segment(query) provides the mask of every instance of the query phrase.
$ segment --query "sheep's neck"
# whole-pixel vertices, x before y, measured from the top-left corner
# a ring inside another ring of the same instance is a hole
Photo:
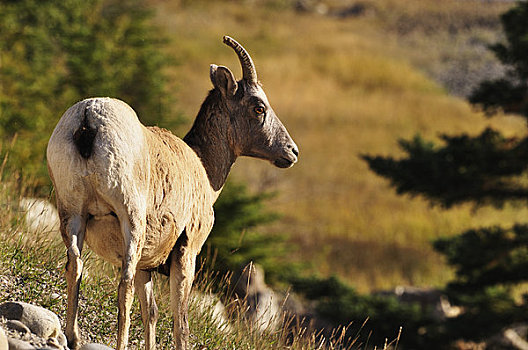
[[[229,144],[227,136],[229,132],[228,127],[225,122],[225,118],[220,117],[224,114],[225,106],[221,106],[219,102],[221,99],[214,95],[215,91],[212,91],[203,103],[192,127],[183,140],[194,150],[201,160],[206,172],[213,190],[219,192],[225,183],[231,168],[237,157]]]

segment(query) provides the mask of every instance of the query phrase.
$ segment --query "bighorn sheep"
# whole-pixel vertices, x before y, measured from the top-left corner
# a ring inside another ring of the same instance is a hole
[[[152,287],[151,272],[157,269],[170,272],[171,307],[174,319],[174,340],[177,349],[187,349],[189,333],[187,314],[188,301],[195,272],[195,259],[210,231],[214,220],[213,205],[225,182],[231,167],[238,156],[248,156],[269,160],[279,168],[288,168],[297,161],[298,148],[272,109],[258,80],[254,64],[246,50],[232,38],[225,36],[223,41],[237,53],[242,66],[243,78],[238,82],[228,67],[210,65],[210,78],[214,86],[203,103],[191,129],[182,141],[166,130],[142,125],[131,107],[119,100],[107,98],[92,98],[81,101],[69,108],[60,119],[49,141],[47,152],[48,167],[55,189],[61,234],[67,249],[66,273],[68,301],[66,320],[66,334],[70,348],[77,349],[80,342],[77,318],[79,288],[83,264],[80,258],[84,240],[98,255],[123,269],[118,289],[118,321],[117,350],[127,349],[131,305],[135,289],[140,301],[142,318],[145,328],[146,349],[155,349],[155,329],[157,310]]]

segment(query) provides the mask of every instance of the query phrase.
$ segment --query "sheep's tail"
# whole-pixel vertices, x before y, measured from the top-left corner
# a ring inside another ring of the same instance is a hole
[[[88,106],[85,106],[83,114],[83,118],[79,127],[73,134],[73,140],[75,144],[78,151],[83,158],[88,159],[92,154],[95,137],[97,133],[97,129],[90,126],[88,119]]]

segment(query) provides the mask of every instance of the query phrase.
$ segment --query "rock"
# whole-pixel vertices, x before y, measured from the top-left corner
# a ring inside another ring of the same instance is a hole
[[[398,286],[393,290],[377,292],[373,294],[379,295],[396,297],[397,300],[402,303],[414,303],[419,304],[423,313],[430,312],[430,315],[437,320],[441,321],[449,318],[456,317],[462,313],[462,308],[452,305],[442,291],[430,288],[423,288],[404,286]]]
[[[16,331],[23,334],[31,333],[31,332],[27,326],[21,322],[17,320],[8,320],[6,323],[6,327],[8,328]]]
[[[10,350],[14,349],[25,350],[35,349],[42,350],[68,350],[66,338],[62,332],[58,318],[54,313],[41,307],[21,302],[7,302],[0,305],[0,330],[5,331]],[[1,346],[0,350],[4,350]]]
[[[341,18],[358,17],[366,15],[368,12],[372,12],[373,8],[369,5],[365,3],[359,2],[357,3],[352,5],[345,8],[339,10],[332,14],[335,16]]]
[[[302,316],[307,314],[307,309],[298,296],[294,293],[288,293],[288,294],[284,296],[283,308],[286,313],[290,316]]]
[[[508,327],[497,334],[486,340],[486,349],[511,349],[528,350],[528,342],[525,340],[528,335],[528,324],[513,324]]]
[[[215,325],[218,329],[225,332],[229,332],[231,328],[228,321],[226,312],[225,307],[221,301],[214,295],[210,293],[202,294],[204,293],[195,292],[193,295],[194,303],[200,311],[200,313],[210,317]]]
[[[58,231],[59,227],[59,218],[58,213],[54,206],[48,201],[44,199],[34,198],[22,198],[19,202],[19,206],[22,211],[25,212],[25,218],[26,224],[29,230],[34,233],[43,232]]]
[[[264,271],[259,265],[249,264],[244,268],[238,281],[235,287],[235,292],[239,297],[247,303],[247,308],[246,315],[260,331],[270,330],[278,326],[281,319],[281,298],[268,287],[265,282]]]
[[[268,330],[272,330],[278,326],[281,318],[281,312],[279,298],[270,288],[248,297],[251,308],[254,312],[252,316],[255,324],[261,331]]]
[[[67,339],[65,335],[61,332],[56,338],[57,342],[65,349],[67,349]]]
[[[22,302],[6,302],[0,305],[0,316],[2,316],[8,320],[17,320],[21,322],[25,325],[36,335],[45,339],[52,338],[58,338],[62,334],[61,327],[58,317],[52,312],[41,307]]]
[[[60,344],[57,338],[49,338],[46,343],[46,344],[52,348],[57,349],[64,349],[64,346]]]
[[[93,343],[87,343],[89,344],[85,344],[78,350],[113,350],[113,349],[105,345]]]
[[[38,349],[29,343],[22,340],[13,338],[9,338],[8,341],[9,346],[9,350],[33,350]]]
[[[8,341],[5,333],[3,329],[1,327],[0,330],[0,350],[8,350]]]
[[[243,269],[235,287],[235,292],[240,296],[244,296],[249,295],[256,294],[268,288],[265,282],[265,274],[263,268],[256,264],[250,263]]]

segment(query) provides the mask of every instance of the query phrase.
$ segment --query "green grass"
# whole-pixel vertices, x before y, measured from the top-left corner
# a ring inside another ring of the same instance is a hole
[[[190,121],[177,132],[184,135],[211,85],[208,76],[209,63],[227,65],[240,77],[239,63],[233,52],[221,43],[223,34],[229,34],[246,46],[255,61],[260,79],[276,112],[300,147],[299,163],[287,171],[276,169],[262,161],[242,159],[237,162],[232,175],[247,182],[253,190],[273,190],[280,194],[268,205],[283,215],[282,221],[267,230],[292,233],[292,246],[297,249],[291,258],[309,261],[317,274],[328,275],[336,273],[364,292],[399,285],[441,286],[452,276],[442,259],[431,249],[430,242],[437,237],[456,234],[470,227],[499,223],[509,224],[526,218],[526,209],[509,207],[502,211],[486,208],[475,211],[467,205],[446,211],[431,207],[421,198],[398,197],[385,181],[374,175],[360,159],[359,154],[377,154],[398,156],[397,140],[420,134],[436,140],[439,133],[477,133],[492,124],[511,136],[524,129],[524,121],[509,115],[487,120],[464,101],[447,93],[445,89],[430,78],[447,73],[451,60],[480,68],[477,58],[485,49],[481,43],[492,42],[498,35],[498,15],[512,5],[474,1],[405,1],[386,0],[366,2],[373,10],[363,17],[340,19],[312,14],[296,14],[286,0],[278,11],[275,2],[209,2],[181,3],[153,2],[158,22],[172,39],[168,51],[180,64],[171,71],[178,106]],[[353,3],[326,1],[330,9]],[[479,42],[479,51],[473,51],[471,39]]]

